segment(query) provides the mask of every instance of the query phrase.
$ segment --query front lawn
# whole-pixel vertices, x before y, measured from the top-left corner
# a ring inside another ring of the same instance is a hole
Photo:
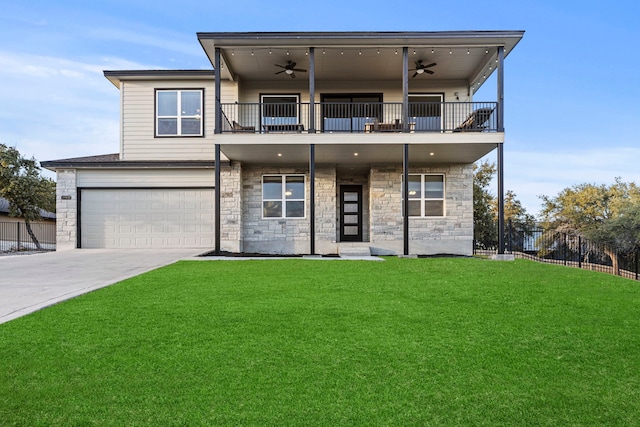
[[[278,425],[509,425],[639,425],[640,421],[640,283],[603,274],[524,261],[500,262],[476,259],[388,259],[384,262],[304,260],[212,261],[180,262],[4,324],[0,326],[0,425]]]

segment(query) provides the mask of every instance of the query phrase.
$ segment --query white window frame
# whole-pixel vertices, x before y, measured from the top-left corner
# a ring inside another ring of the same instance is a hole
[[[420,203],[420,215],[410,215],[409,218],[441,218],[446,217],[446,176],[442,173],[410,173],[409,176],[420,176],[420,185],[421,189],[420,191],[421,197],[411,197],[411,193],[409,196],[409,201],[414,201],[418,200]],[[429,197],[425,197],[425,176],[441,176],[443,189],[442,193],[442,197],[438,198]],[[442,201],[442,215],[425,215],[425,201]],[[402,182],[403,180],[401,175],[402,193],[404,190],[404,186]],[[404,196],[402,200],[404,208]]]
[[[262,176],[261,184],[262,200],[260,208],[262,213],[262,219],[306,219],[306,176],[301,174],[266,174]],[[280,177],[282,185],[281,198],[264,198],[264,181],[265,177]],[[286,179],[289,177],[303,178],[303,198],[287,198],[286,191]],[[278,217],[274,216],[264,216],[264,202],[277,201],[281,202],[282,209],[281,216]],[[303,202],[303,216],[287,216],[287,202]]]
[[[155,96],[156,109],[155,110],[155,137],[203,137],[204,122],[203,113],[204,93],[204,89],[156,89]],[[183,115],[181,106],[182,96],[184,92],[195,92],[200,94],[200,114],[192,115]],[[164,116],[159,115],[159,94],[171,92],[176,93],[177,103],[176,110],[178,115]],[[189,118],[199,120],[200,126],[199,134],[182,134],[182,119],[189,119]],[[177,129],[176,134],[163,134],[159,133],[160,125],[159,126],[160,119],[176,119],[177,125]]]

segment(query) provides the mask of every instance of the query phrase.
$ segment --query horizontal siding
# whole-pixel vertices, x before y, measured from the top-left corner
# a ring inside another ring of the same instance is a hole
[[[213,80],[183,81],[155,81],[151,82],[131,81],[125,82],[122,94],[122,159],[127,160],[214,160],[214,145],[213,141],[215,101],[214,84]],[[172,88],[204,88],[205,92],[204,105],[204,137],[194,138],[158,138],[154,137],[155,109],[155,89],[169,89]],[[222,96],[232,103],[237,97],[237,83],[223,82]]]
[[[134,170],[78,170],[77,177],[77,187],[117,187],[121,188],[134,187],[210,187],[214,186],[215,178],[213,169],[138,169]]]

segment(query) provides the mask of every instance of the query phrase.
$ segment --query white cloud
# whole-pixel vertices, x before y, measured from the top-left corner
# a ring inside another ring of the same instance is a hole
[[[113,57],[79,61],[52,56],[35,55],[0,51],[0,79],[3,83],[2,100],[0,104],[0,119],[4,125],[0,129],[0,142],[17,147],[23,155],[35,158],[40,161],[79,156],[117,152],[119,145],[119,92],[103,75],[103,69],[147,69],[155,67]]]

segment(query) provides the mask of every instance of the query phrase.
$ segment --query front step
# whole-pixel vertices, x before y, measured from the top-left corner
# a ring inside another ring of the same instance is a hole
[[[340,245],[338,253],[340,257],[356,257],[371,256],[370,247],[368,246],[346,246]]]

